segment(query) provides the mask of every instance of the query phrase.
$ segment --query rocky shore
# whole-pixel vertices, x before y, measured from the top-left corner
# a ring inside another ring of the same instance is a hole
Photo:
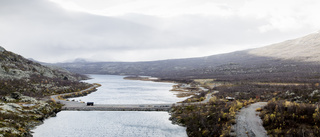
[[[57,103],[52,100],[43,101],[29,96],[25,96],[18,92],[14,92],[9,96],[5,96],[0,99],[0,114],[1,112],[0,121],[0,137],[11,136],[28,136],[26,137],[32,136],[30,130],[36,126],[42,123],[43,120],[51,116],[55,116],[57,112],[61,110],[62,105]]]
[[[63,99],[71,96],[73,97],[81,95],[82,96],[90,93],[96,91],[96,87],[102,86],[95,83],[92,87],[78,92],[68,93],[62,94],[61,96],[57,95],[45,99],[41,98],[36,98],[25,96],[18,92],[13,92],[8,96],[4,96],[0,98],[0,137],[13,136],[23,136],[30,137],[32,136],[31,129],[43,123],[43,120],[51,116],[55,116],[59,112],[62,110],[63,104],[59,102],[66,100]],[[63,100],[57,99],[59,97]],[[67,102],[71,102],[73,101],[65,101]]]

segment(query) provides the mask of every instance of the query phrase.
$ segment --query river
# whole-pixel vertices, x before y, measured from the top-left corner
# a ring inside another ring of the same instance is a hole
[[[97,137],[132,137],[136,136],[147,137],[182,137],[187,136],[186,133],[185,128],[177,125],[173,125],[169,119],[170,115],[166,112],[143,112],[121,111],[62,111],[57,114],[57,117],[53,117],[45,120],[43,124],[32,130],[34,137],[82,137],[88,137],[92,136]],[[165,83],[146,81],[128,80],[124,80],[123,76],[107,75],[89,75],[92,79],[85,81],[91,83],[99,83],[103,85],[96,91],[84,97],[73,98],[70,100],[92,101],[98,104],[150,104],[173,103],[184,100],[186,98],[177,98],[174,93],[169,91],[172,87],[173,83]]]

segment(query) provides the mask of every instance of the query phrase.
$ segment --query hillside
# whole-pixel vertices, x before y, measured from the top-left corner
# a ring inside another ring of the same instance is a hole
[[[261,48],[251,50],[247,53],[254,55],[261,56],[270,57],[288,60],[292,60],[306,62],[320,62],[320,49],[319,51],[320,45],[320,34],[318,33],[315,33],[299,38],[271,45]]]
[[[25,95],[28,95],[34,97],[42,97],[48,95],[64,92],[68,92],[73,91],[78,89],[76,88],[83,88],[88,86],[87,84],[81,83],[79,81],[86,78],[86,76],[68,72],[68,71],[62,69],[46,67],[38,63],[36,63],[21,56],[6,50],[0,46],[0,81],[1,85],[0,92],[0,96],[9,94],[12,92],[19,92]]]
[[[313,80],[315,80],[320,77],[319,71],[320,73],[319,65],[316,61],[320,60],[319,46],[320,44],[320,35],[316,33],[300,38],[256,49],[241,51],[230,53],[210,56],[197,58],[179,59],[157,61],[141,62],[86,62],[64,63],[54,64],[56,65],[65,68],[70,71],[79,73],[106,74],[129,75],[145,75],[159,77],[166,79],[183,79],[206,78],[214,78],[222,80],[250,80],[269,81],[282,80],[284,79],[290,81],[304,81],[307,76]]]
[[[39,75],[50,78],[64,79],[63,78],[75,81],[79,80],[85,77],[68,72],[61,69],[55,69],[47,67],[33,61],[26,59],[25,58],[21,56],[5,50],[4,48],[0,47],[0,66],[1,64],[0,71],[0,78],[3,79],[14,79],[29,78],[33,76],[31,75]]]
[[[82,75],[71,73],[63,69],[47,67],[27,59],[21,56],[6,50],[0,46],[0,136],[32,136],[30,130],[35,126],[39,124],[46,118],[59,112],[61,108],[61,104],[55,102],[49,99],[48,95],[70,92],[81,90],[89,87],[91,85],[78,81],[88,77]]]
[[[320,53],[320,35],[316,33],[304,37],[283,42],[255,49],[197,58],[167,60],[144,62],[83,62],[65,63],[55,64],[74,72],[83,73],[137,75],[143,75],[159,77],[163,79],[167,79],[191,81],[194,83],[201,84],[209,89],[208,92],[204,92],[185,101],[190,102],[200,100],[208,93],[216,92],[213,97],[207,104],[179,106],[173,107],[170,118],[174,123],[185,126],[189,136],[211,136],[215,135],[224,136],[234,136],[231,131],[235,130],[235,120],[237,112],[242,108],[254,102],[264,101],[269,102],[265,108],[258,108],[262,111],[260,115],[263,119],[263,125],[269,136],[319,136],[320,127],[319,123],[320,85],[319,87],[320,71],[319,57]],[[235,101],[226,100],[226,97],[234,97]],[[251,134],[249,128],[246,133]]]

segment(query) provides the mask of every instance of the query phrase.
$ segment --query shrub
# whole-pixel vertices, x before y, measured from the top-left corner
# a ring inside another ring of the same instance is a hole
[[[268,102],[267,107],[266,105],[260,114],[263,121],[263,124],[269,135],[274,136],[280,136],[284,135],[289,136],[320,136],[319,129],[320,124],[319,119],[319,109],[313,104],[298,103],[285,101],[277,101],[273,100],[273,101]]]

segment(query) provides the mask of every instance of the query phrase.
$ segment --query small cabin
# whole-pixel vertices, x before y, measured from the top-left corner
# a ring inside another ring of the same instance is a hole
[[[230,101],[234,101],[236,99],[233,97],[226,97],[226,100]]]
[[[94,104],[94,102],[87,102],[87,106],[93,106]]]

